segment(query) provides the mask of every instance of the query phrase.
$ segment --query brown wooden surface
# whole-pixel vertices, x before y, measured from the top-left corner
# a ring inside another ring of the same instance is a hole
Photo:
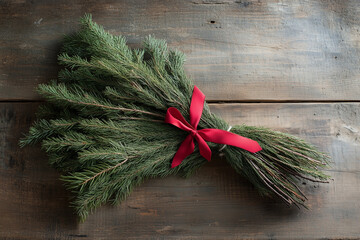
[[[247,101],[266,100],[359,100],[360,79],[360,0],[315,0],[311,1],[295,0],[280,1],[274,0],[263,1],[211,0],[184,0],[176,1],[152,0],[104,1],[68,0],[50,1],[0,0],[0,100],[26,100],[39,98],[34,91],[35,85],[55,77],[57,73],[56,58],[62,35],[74,31],[77,27],[77,20],[86,12],[92,13],[94,19],[112,33],[124,35],[129,39],[129,43],[137,45],[149,34],[166,39],[171,47],[175,47],[185,52],[188,58],[187,71],[197,84],[207,95],[208,100],[243,100]]]
[[[179,1],[144,0],[126,1],[104,1],[66,0],[50,1],[0,0],[0,106],[0,239],[250,239],[360,239],[360,233],[360,57],[360,1],[352,0],[274,1],[195,0]],[[291,133],[306,139],[331,155],[334,164],[328,173],[335,179],[328,184],[301,184],[309,199],[310,210],[288,208],[282,202],[260,197],[250,184],[234,172],[223,159],[216,158],[188,179],[173,177],[149,180],[135,190],[125,202],[116,207],[104,206],[89,217],[85,223],[79,224],[69,204],[70,193],[63,188],[58,173],[47,165],[47,157],[38,146],[19,149],[17,141],[33,122],[39,98],[34,91],[36,85],[55,77],[58,69],[55,59],[61,43],[61,36],[77,29],[76,21],[86,12],[92,13],[95,20],[111,32],[127,36],[132,46],[137,46],[142,38],[150,34],[167,39],[170,46],[184,51],[188,57],[186,69],[211,102],[211,109],[232,124],[260,125]],[[293,103],[278,103],[289,100]]]
[[[289,208],[279,201],[259,197],[256,191],[230,168],[223,159],[216,158],[188,180],[175,177],[150,180],[135,190],[127,200],[118,207],[105,206],[89,217],[85,223],[77,224],[76,219],[68,205],[69,194],[57,179],[59,175],[47,165],[46,157],[37,147],[17,148],[17,141],[22,132],[26,131],[33,120],[34,113],[38,105],[34,103],[0,103],[1,143],[0,148],[1,158],[0,181],[2,185],[0,189],[0,237],[31,239],[49,238],[74,239],[82,237],[90,239],[116,239],[123,238],[142,239],[157,238],[170,239],[222,239],[245,238],[273,239],[306,238],[358,238],[360,234],[360,164],[358,154],[359,150],[360,110],[358,103],[297,103],[229,104],[211,104],[212,110],[221,115],[232,124],[248,123],[270,127],[305,138],[332,156],[334,163],[329,173],[335,180],[328,184],[311,184],[302,185],[309,199],[310,210]]]

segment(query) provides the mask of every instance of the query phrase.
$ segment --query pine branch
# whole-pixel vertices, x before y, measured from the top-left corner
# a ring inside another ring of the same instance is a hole
[[[143,40],[143,49],[129,49],[123,36],[114,36],[92,21],[91,15],[87,15],[80,21],[81,27],[78,32],[65,37],[62,51],[58,58],[59,64],[65,68],[59,71],[58,79],[46,84],[40,84],[38,91],[48,102],[39,108],[38,119],[30,129],[28,135],[19,141],[20,146],[39,143],[48,154],[50,164],[62,172],[62,179],[74,196],[72,203],[82,221],[99,206],[108,202],[116,204],[124,200],[136,185],[151,177],[165,177],[172,174],[188,177],[207,162],[199,153],[197,146],[194,153],[189,156],[176,168],[171,168],[171,161],[179,146],[188,133],[164,122],[166,111],[169,107],[176,107],[186,119],[189,119],[189,108],[194,85],[186,75],[184,68],[185,55],[177,50],[169,50],[165,41],[156,39],[150,36]],[[257,141],[263,150],[255,154],[236,147],[226,146],[223,152],[230,165],[239,173],[245,176],[258,190],[261,195],[270,196],[277,196],[288,204],[306,207],[306,197],[298,185],[298,179],[304,179],[316,182],[325,182],[330,178],[321,171],[328,166],[328,157],[306,142],[293,136],[264,128],[244,126],[233,126],[231,132]],[[227,130],[229,126],[223,119],[210,112],[209,106],[205,103],[198,129],[213,128]],[[213,143],[208,143],[213,152],[218,152],[221,145]]]

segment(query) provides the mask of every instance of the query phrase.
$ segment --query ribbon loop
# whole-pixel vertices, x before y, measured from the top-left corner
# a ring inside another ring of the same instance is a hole
[[[166,115],[165,122],[173,125],[190,133],[181,144],[173,159],[171,167],[173,168],[177,166],[189,155],[194,151],[194,138],[198,143],[199,151],[202,156],[209,161],[211,160],[211,150],[207,144],[206,141],[238,147],[253,153],[260,151],[262,149],[259,144],[255,141],[221,129],[206,129],[196,130],[201,117],[205,100],[205,96],[195,85],[194,88],[190,106],[190,123],[187,122],[182,115],[179,110],[173,107],[168,108]]]
[[[197,129],[198,124],[200,120],[203,111],[203,107],[205,99],[205,96],[195,85],[194,88],[190,106],[190,124],[195,128],[193,129]]]

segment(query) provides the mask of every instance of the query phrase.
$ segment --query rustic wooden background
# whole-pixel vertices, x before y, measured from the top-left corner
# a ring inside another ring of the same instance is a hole
[[[166,0],[91,1],[83,0],[0,0],[0,239],[279,239],[360,239],[360,60],[360,0],[249,0]],[[77,20],[85,13],[93,13],[93,19],[112,33],[125,35],[134,47],[148,34],[168,40],[170,46],[184,51],[188,58],[186,70],[206,95],[213,111],[221,115],[232,124],[262,125],[301,136],[332,156],[333,164],[328,173],[335,179],[328,184],[301,184],[309,197],[310,210],[291,208],[276,200],[261,198],[249,183],[238,175],[221,159],[215,159],[187,181],[177,177],[150,180],[135,190],[127,200],[117,207],[105,206],[89,217],[85,223],[79,224],[68,203],[69,194],[58,179],[60,175],[48,166],[46,155],[37,147],[18,148],[17,141],[31,124],[41,100],[34,90],[37,85],[56,77],[58,69],[56,58],[63,34],[77,30]]]

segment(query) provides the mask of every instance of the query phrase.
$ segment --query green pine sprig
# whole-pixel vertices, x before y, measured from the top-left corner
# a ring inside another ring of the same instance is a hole
[[[64,68],[59,72],[58,79],[46,84],[39,84],[38,91],[47,101],[39,108],[38,119],[30,129],[26,137],[20,140],[20,146],[39,143],[48,154],[50,164],[63,173],[61,178],[74,195],[72,203],[82,221],[99,206],[108,203],[118,204],[128,196],[133,188],[148,178],[163,177],[173,174],[189,176],[206,162],[197,149],[176,168],[171,168],[171,161],[179,146],[188,134],[164,121],[167,108],[172,107],[179,109],[185,118],[189,120],[189,108],[194,84],[186,75],[184,69],[185,55],[179,51],[168,49],[166,42],[150,36],[144,40],[142,49],[130,49],[127,45],[124,37],[112,35],[93,22],[90,15],[86,15],[81,21],[81,30],[66,37],[58,61]],[[236,147],[226,146],[223,152],[228,162],[234,169],[251,181],[261,194],[269,196],[277,195],[287,203],[305,206],[306,197],[297,185],[299,179],[324,182],[330,177],[320,170],[328,165],[328,157],[309,144],[293,136],[259,127],[243,126],[233,126],[231,132],[258,141],[263,150],[255,154]],[[223,119],[211,113],[206,102],[198,128],[216,128],[226,130],[229,126]],[[209,143],[213,153],[219,152],[221,145]]]

